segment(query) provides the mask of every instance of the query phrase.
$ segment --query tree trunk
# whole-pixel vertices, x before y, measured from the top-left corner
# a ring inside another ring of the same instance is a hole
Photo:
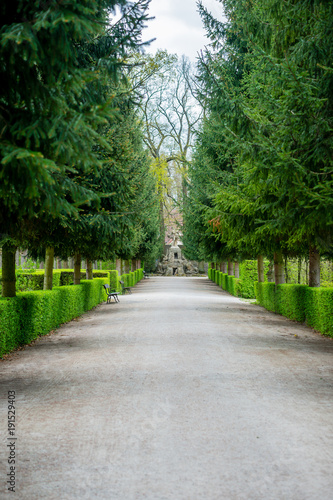
[[[267,281],[270,282],[274,282],[274,262],[273,260],[269,260],[269,265],[267,275]]]
[[[235,278],[239,278],[239,262],[237,261],[235,261],[234,266],[234,274]]]
[[[15,262],[16,251],[16,247],[10,243],[5,243],[2,248],[2,297],[16,297],[16,276],[15,271],[16,267]]]
[[[309,283],[308,268],[309,263],[307,258],[305,262],[305,268],[306,282],[307,286]]]
[[[81,255],[79,252],[75,252],[74,257],[74,285],[79,285],[80,283],[81,262]]]
[[[54,255],[54,247],[46,247],[45,258],[45,266],[44,279],[43,290],[52,290],[53,273]]]
[[[228,274],[229,276],[233,275],[233,263],[229,258],[228,260]]]
[[[20,265],[20,254],[18,250],[16,250],[15,257],[15,261],[16,267],[19,267]]]
[[[69,268],[68,264],[68,260],[63,260],[62,263],[62,267],[63,269],[67,269]]]
[[[298,259],[298,279],[297,281],[299,285],[301,282],[301,272],[302,260],[300,256]]]
[[[288,283],[289,279],[288,274],[288,264],[287,257],[285,257],[284,264],[285,279],[285,283]]]
[[[285,283],[284,275],[283,256],[281,251],[279,251],[274,253],[274,271],[275,283],[276,285]]]
[[[265,278],[264,277],[264,260],[263,255],[259,255],[257,258],[257,262],[258,278],[258,282],[264,282]]]
[[[129,273],[131,270],[131,261],[127,260],[125,260],[125,274],[129,274]]]
[[[119,275],[121,275],[121,259],[116,259],[116,269]]]
[[[93,279],[93,262],[91,260],[87,259],[86,262],[86,279],[91,280]]]
[[[228,262],[224,261],[222,263],[222,273],[227,274],[227,263]]]
[[[318,250],[315,246],[310,245],[309,254],[309,286],[312,287],[320,287],[320,254]]]
[[[162,240],[163,244],[163,250],[162,255],[164,255],[166,250],[165,241],[165,225],[164,214],[163,195],[162,188],[160,187],[159,186],[158,191],[160,200],[159,207],[159,216],[160,232],[160,236]]]

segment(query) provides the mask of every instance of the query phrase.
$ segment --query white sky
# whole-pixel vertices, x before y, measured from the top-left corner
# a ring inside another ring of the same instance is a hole
[[[184,54],[194,61],[195,61],[198,52],[208,44],[208,40],[205,36],[205,31],[201,19],[197,10],[196,0],[151,0],[149,14],[156,18],[148,23],[147,26],[143,31],[143,40],[145,41],[156,37],[156,41],[146,48],[146,52],[155,53],[157,49],[166,49],[170,53],[175,53],[180,56]],[[222,4],[216,0],[203,0],[203,4],[213,13],[214,17],[222,19]]]

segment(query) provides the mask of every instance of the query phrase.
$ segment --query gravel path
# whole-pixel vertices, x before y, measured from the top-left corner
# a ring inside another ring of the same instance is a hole
[[[0,411],[1,448],[0,453],[1,497],[26,500],[52,499],[161,500],[333,500],[333,361],[333,342],[308,328],[228,295],[206,278],[152,278],[138,283],[132,294],[121,297],[119,304],[102,305],[0,363],[1,402]],[[15,391],[16,427],[14,441],[8,439],[7,420],[7,391]],[[15,493],[7,490],[8,457],[11,449],[15,454]]]

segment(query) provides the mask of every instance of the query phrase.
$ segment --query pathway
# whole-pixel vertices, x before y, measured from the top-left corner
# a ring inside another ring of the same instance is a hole
[[[0,453],[1,498],[28,500],[106,499],[111,500],[333,500],[333,383],[333,341],[316,334],[310,329],[228,295],[206,278],[153,278],[138,283],[133,294],[121,297],[119,304],[102,305],[0,363],[1,404],[0,411],[1,448]],[[8,492],[5,482],[8,469],[7,391],[15,391],[17,420],[15,448],[16,460],[15,493]]]

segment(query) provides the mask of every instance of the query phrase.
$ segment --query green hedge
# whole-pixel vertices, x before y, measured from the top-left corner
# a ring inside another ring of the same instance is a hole
[[[275,283],[268,282],[260,283],[256,282],[257,297],[256,297],[258,304],[262,305],[263,306],[267,309],[274,312],[276,311],[275,300]]]
[[[71,320],[105,300],[105,292],[102,285],[108,282],[108,278],[99,278],[92,280],[83,280],[80,286],[60,286],[48,291],[31,291],[18,293],[15,298],[0,298],[0,356],[12,350],[20,345],[26,344],[38,337],[46,334],[63,323]]]
[[[28,271],[30,272],[19,270],[16,273],[16,288],[18,292],[24,291],[43,290],[44,278],[44,270]],[[74,270],[70,269],[64,270],[53,270],[53,276],[52,285],[53,287],[69,285],[73,284],[74,280]],[[94,278],[99,277],[108,277],[108,271],[102,271],[94,270],[93,273]],[[81,280],[86,279],[86,271],[81,270],[80,276]]]
[[[18,270],[16,273],[16,287],[17,291],[24,291],[43,290],[44,278],[44,270],[38,270],[34,272],[29,271],[29,272],[22,271]],[[61,270],[54,270],[53,273],[53,281],[52,279],[53,286],[59,286],[61,279]]]
[[[110,280],[109,282],[111,289],[112,290],[116,291],[121,292],[121,287],[119,281],[120,278],[117,270],[112,270],[108,272],[110,277],[109,280]]]
[[[301,322],[305,322],[310,326],[326,335],[333,336],[333,288],[311,288],[305,285],[285,284],[277,285],[276,288],[274,283],[257,283],[255,287],[256,289],[256,296],[258,304],[269,310],[283,315],[293,320]]]
[[[278,313],[291,319],[301,322],[305,322],[309,325],[322,333],[333,337],[333,288],[323,287],[315,288],[311,288],[305,285],[291,284],[283,284],[275,286],[275,283],[268,282],[260,283],[256,282],[257,276],[257,261],[243,261],[240,266],[240,280],[216,270],[208,268],[208,277],[232,295],[247,298],[256,298],[258,304],[270,311]],[[268,262],[265,262],[265,275],[268,270]]]
[[[305,298],[305,315],[307,324],[317,330],[326,335],[333,337],[333,288],[314,288],[306,287]]]
[[[121,290],[118,273],[115,269],[111,271],[94,271],[94,280],[88,280],[82,279],[81,284],[77,286],[68,285],[56,286],[51,290],[46,291],[40,290],[35,290],[23,292],[18,292],[15,298],[0,298],[0,357],[21,345],[29,343],[36,338],[46,334],[61,324],[69,321],[106,300],[105,290],[102,285],[108,283],[114,289]],[[73,270],[54,270],[54,283],[60,284],[62,275],[64,282],[72,280]],[[41,279],[44,275],[44,271],[34,273],[26,273],[29,277],[35,275],[32,282],[40,287]],[[137,280],[143,279],[143,269],[131,273],[133,284]],[[129,283],[129,275],[124,275],[125,279],[125,283]],[[84,277],[86,273],[82,272],[80,276]]]
[[[307,286],[305,285],[281,284],[276,287],[275,296],[275,311],[289,318],[300,322],[304,322],[306,318],[305,313],[305,297]]]
[[[60,270],[61,274],[60,281],[60,286],[72,285],[74,282],[74,270],[72,269],[66,269],[64,270]],[[93,278],[108,277],[108,271],[93,270]],[[81,270],[80,275],[80,280],[82,280],[86,279],[86,272],[85,270]]]

